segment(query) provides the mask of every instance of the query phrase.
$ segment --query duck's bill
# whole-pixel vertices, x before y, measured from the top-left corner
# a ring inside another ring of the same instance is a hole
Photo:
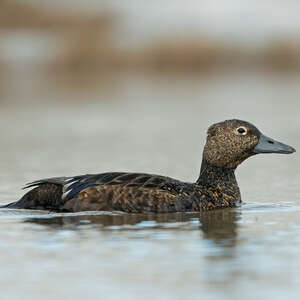
[[[296,150],[294,148],[290,146],[277,141],[262,134],[261,135],[258,143],[254,149],[254,153],[273,153],[286,154],[290,154],[296,152]]]

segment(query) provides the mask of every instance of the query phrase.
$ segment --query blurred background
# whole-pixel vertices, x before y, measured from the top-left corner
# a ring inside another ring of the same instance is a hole
[[[297,134],[300,85],[300,46],[299,42],[300,26],[298,15],[300,3],[290,0],[283,6],[281,2],[264,0],[257,4],[252,1],[185,1],[175,0],[171,2],[164,0],[145,1],[73,0],[46,1],[24,0],[0,0],[0,123],[3,129],[2,143],[3,151],[7,150],[5,157],[11,157],[10,165],[25,165],[25,170],[31,172],[34,163],[45,168],[45,160],[54,152],[53,162],[45,172],[51,174],[65,169],[71,172],[97,172],[101,169],[122,168],[138,170],[145,168],[144,160],[154,155],[153,150],[160,149],[156,155],[162,159],[152,159],[151,171],[167,171],[176,176],[185,175],[189,181],[197,177],[206,128],[212,123],[229,118],[245,119],[276,136]],[[166,155],[175,155],[171,160],[176,161],[184,156],[194,158],[180,168],[165,161]],[[114,153],[114,159],[102,159],[108,154]],[[136,155],[142,155],[138,163]],[[95,157],[96,148],[99,156]]]
[[[207,127],[213,123],[230,118],[244,119],[257,125],[265,134],[292,145],[299,150],[300,104],[300,2],[293,0],[280,1],[222,0],[155,0],[149,1],[113,0],[0,0],[0,88],[1,166],[0,204],[17,200],[25,192],[20,189],[27,182],[46,177],[113,171],[131,171],[163,174],[187,181],[194,181],[198,176]],[[237,172],[243,199],[250,207],[204,216],[155,219],[145,216],[135,219],[107,216],[103,219],[61,217],[29,220],[34,212],[1,212],[0,217],[0,278],[2,294],[9,299],[29,299],[98,297],[103,294],[120,299],[134,299],[132,295],[143,295],[142,299],[182,299],[191,296],[205,295],[205,299],[253,299],[253,295],[278,299],[299,299],[299,272],[300,217],[299,161],[296,154],[291,156],[259,156],[244,163]]]
[[[98,101],[118,99],[110,95],[134,83],[137,89],[142,85],[135,80],[142,80],[142,84],[158,90],[164,88],[167,82],[158,86],[160,80],[167,80],[170,86],[191,91],[191,87],[187,88],[185,83],[193,81],[196,86],[211,84],[212,78],[221,81],[239,72],[238,78],[243,82],[244,73],[257,72],[267,78],[271,76],[297,76],[300,64],[300,46],[298,38],[300,33],[300,24],[297,12],[300,5],[297,1],[289,0],[283,8],[281,2],[264,0],[257,4],[247,0],[240,1],[237,5],[236,1],[173,1],[155,0],[150,2],[125,0],[116,1],[100,0],[83,1],[79,0],[46,1],[22,0],[0,0],[0,23],[1,103],[14,101],[19,103],[65,101]],[[198,86],[198,101],[205,101],[207,97],[201,97],[201,90]],[[227,94],[215,100],[231,101]],[[122,102],[126,102],[126,93]],[[236,86],[242,83],[236,81]]]

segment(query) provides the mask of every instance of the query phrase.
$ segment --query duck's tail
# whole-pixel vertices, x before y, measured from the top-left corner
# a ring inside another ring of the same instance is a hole
[[[5,208],[14,208],[14,205],[18,202],[12,202],[14,203],[10,203],[5,205],[1,205],[0,208],[0,209]]]
[[[62,193],[62,187],[58,185],[54,184],[46,184],[46,183],[38,186],[29,191],[19,200],[15,202],[10,203],[0,207],[0,208],[17,209],[43,209],[58,210],[61,204],[62,198],[61,199]]]
[[[27,193],[18,201],[14,202],[1,206],[0,205],[0,209],[6,208],[13,209],[18,209],[27,208],[26,206],[28,205],[26,205],[28,202],[28,193]]]

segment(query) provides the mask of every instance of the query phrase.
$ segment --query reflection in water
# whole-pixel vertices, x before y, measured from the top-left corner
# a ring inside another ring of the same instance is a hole
[[[66,228],[75,230],[86,225],[92,226],[101,230],[110,230],[114,229],[121,230],[135,230],[159,228],[159,229],[178,230],[182,229],[185,224],[193,222],[194,223],[200,224],[199,228],[203,233],[203,237],[216,243],[221,243],[227,246],[234,246],[237,234],[237,221],[239,217],[239,213],[234,209],[224,209],[220,210],[197,213],[182,213],[160,214],[127,214],[123,213],[119,214],[83,215],[82,214],[69,216],[68,215],[48,217],[47,218],[41,217],[27,219],[24,221],[46,226],[56,230],[61,228],[65,229]],[[193,226],[189,226],[188,229],[193,229]],[[167,226],[171,224],[173,226]]]
[[[236,241],[237,233],[237,221],[240,217],[240,213],[233,209],[222,209],[220,210],[210,211],[206,213],[200,213],[199,219],[201,223],[201,227],[200,227],[203,232],[205,238],[213,241],[217,243],[221,243],[228,246],[234,246]]]

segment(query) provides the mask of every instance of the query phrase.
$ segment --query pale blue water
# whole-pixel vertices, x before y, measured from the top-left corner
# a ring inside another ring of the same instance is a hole
[[[300,225],[300,196],[299,177],[300,164],[297,152],[293,155],[263,155],[249,159],[236,171],[245,204],[239,208],[198,214],[132,215],[122,213],[52,214],[45,212],[0,210],[0,286],[3,299],[80,299],[84,298],[129,299],[251,299],[256,298],[299,299],[300,291],[299,269]],[[198,175],[206,129],[211,123],[229,118],[236,117],[254,122],[265,134],[299,148],[299,78],[296,74],[271,76],[253,73],[232,72],[217,75],[182,77],[147,76],[142,74],[133,74],[122,77],[95,78],[95,82],[79,80],[72,85],[61,76],[54,79],[24,74],[14,82],[4,77],[1,98],[4,103],[0,112],[1,140],[1,168],[0,203],[8,203],[17,199],[25,192],[19,189],[27,182],[44,177],[113,171],[139,171],[162,174],[189,181],[194,180]]]

